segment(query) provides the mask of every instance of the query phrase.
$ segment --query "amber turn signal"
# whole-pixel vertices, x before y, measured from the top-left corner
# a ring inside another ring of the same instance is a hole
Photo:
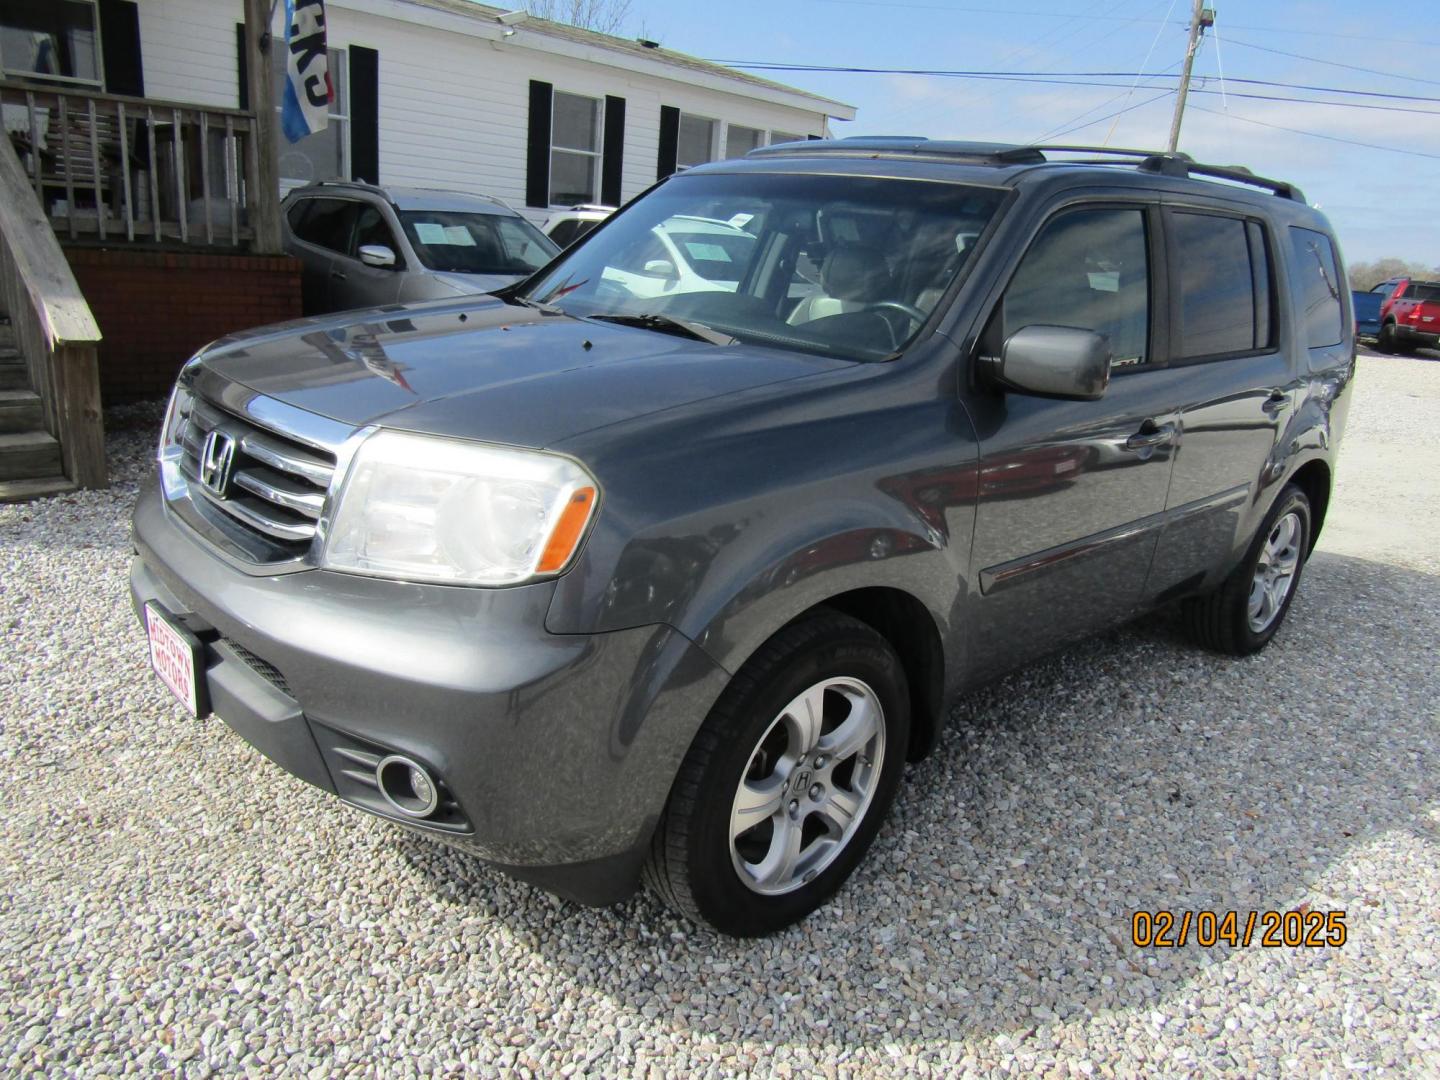
[[[595,501],[596,492],[593,487],[586,486],[578,489],[572,494],[546,544],[536,569],[537,573],[554,573],[564,568],[576,549],[588,523]]]

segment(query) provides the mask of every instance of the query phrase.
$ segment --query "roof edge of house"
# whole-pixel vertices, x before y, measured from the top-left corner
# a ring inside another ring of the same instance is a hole
[[[421,9],[476,24],[469,31],[499,44],[512,41],[505,33],[508,28],[518,36],[545,38],[546,42],[583,50],[594,49],[615,58],[608,64],[634,71],[636,62],[708,77],[724,84],[712,88],[817,112],[838,120],[854,120],[856,106],[660,46],[645,45],[638,41],[529,16],[508,25],[499,23],[498,16],[510,13],[507,9],[470,0],[331,0],[333,6],[404,20],[403,9]],[[523,40],[513,40],[516,47],[538,47]],[[595,57],[577,57],[603,63]]]

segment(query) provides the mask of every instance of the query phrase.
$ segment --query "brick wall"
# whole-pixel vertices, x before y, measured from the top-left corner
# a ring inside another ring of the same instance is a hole
[[[71,247],[64,251],[102,332],[99,359],[102,398],[107,404],[166,395],[181,365],[201,346],[232,331],[298,317],[301,313],[300,264],[287,257],[162,252]]]

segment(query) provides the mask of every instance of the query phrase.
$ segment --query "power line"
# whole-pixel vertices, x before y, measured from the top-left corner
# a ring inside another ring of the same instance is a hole
[[[1078,79],[1119,78],[1156,78],[1164,76],[1164,72],[1097,71],[1041,72],[981,70],[876,68],[853,66],[790,64],[762,61],[716,60],[711,62],[742,69],[831,73],[929,76],[933,77],[1018,79],[1024,77]],[[1369,97],[1388,100],[1440,103],[1440,96],[1405,94],[1250,78],[1232,77],[1227,80],[1233,83],[1342,95]]]
[[[1062,138],[1073,133],[1139,109],[1171,96],[1175,92],[1168,89],[1161,93],[1145,100],[1132,105],[1128,105],[1114,112],[1079,125],[1069,127],[1043,135],[1037,142],[1043,143]]]
[[[1290,26],[1281,27],[1248,25],[1227,23],[1227,30],[1246,30],[1283,35],[1290,34],[1335,38],[1347,40],[1364,40],[1400,44],[1410,46],[1431,46],[1440,47],[1440,41],[1426,40],[1388,36],[1367,35],[1330,31],[1303,30]]]
[[[1246,117],[1233,113],[1225,113],[1198,105],[1193,105],[1195,109],[1215,115],[1289,133],[1365,148],[1390,152],[1430,159],[1440,160],[1440,154],[1431,153],[1386,145],[1376,144],[1279,125]]]
[[[841,66],[785,64],[744,61],[716,60],[712,62],[740,69],[816,73],[905,75],[1047,84],[1067,86],[1125,88],[1127,84],[1094,80],[1135,77],[1135,72],[1011,72],[928,69],[874,68]],[[1337,101],[1281,95],[1251,94],[1235,91],[1228,96],[1257,100],[1426,115],[1440,116],[1438,110]],[[1332,94],[1347,94],[1440,104],[1440,97],[1400,95],[1261,80],[1232,78],[1228,81],[1280,88],[1292,88]],[[1220,91],[1191,87],[1191,93],[1216,94]],[[1161,73],[1137,73],[1146,78],[1160,78]]]
[[[993,14],[1011,17],[1071,19],[1082,18],[1087,22],[1104,21],[1129,22],[1135,17],[1104,14],[1077,15],[1073,12],[1024,10],[995,7],[955,6],[929,3],[893,2],[886,0],[815,0],[815,2],[867,7],[877,7],[940,11],[970,14]]]
[[[1251,43],[1231,37],[1232,45],[1263,52],[1373,75],[1432,85],[1440,86],[1440,80],[1429,79],[1416,76],[1384,71],[1310,56]]]

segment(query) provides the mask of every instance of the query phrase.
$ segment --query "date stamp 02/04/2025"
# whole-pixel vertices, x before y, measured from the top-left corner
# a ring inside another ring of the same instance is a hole
[[[1348,935],[1345,911],[1277,910],[1256,911],[1168,910],[1137,910],[1131,917],[1131,939],[1134,946],[1141,948],[1182,948],[1190,944],[1206,948],[1222,945],[1246,948],[1256,945],[1266,948],[1337,948],[1345,945]]]

